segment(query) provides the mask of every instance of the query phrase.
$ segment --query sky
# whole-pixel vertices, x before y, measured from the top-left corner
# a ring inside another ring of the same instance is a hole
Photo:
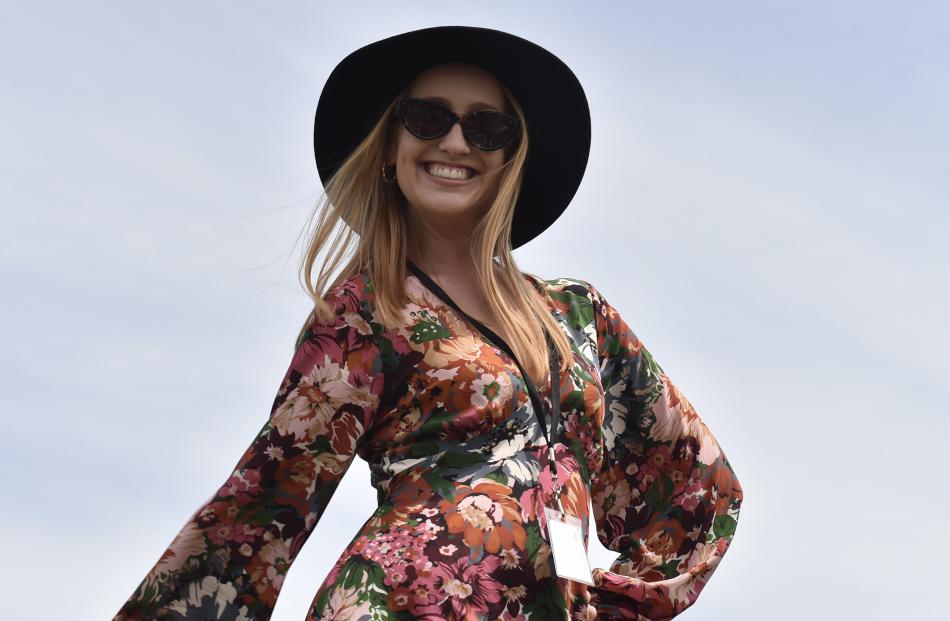
[[[588,169],[568,210],[548,231],[514,253],[521,269],[543,276],[589,279],[618,310],[708,424],[736,471],[745,495],[734,544],[685,620],[944,619],[948,603],[948,498],[950,255],[950,8],[943,2],[484,2],[454,6],[446,3],[52,2],[43,0],[7,6],[0,30],[0,283],[5,297],[0,320],[0,468],[5,561],[0,569],[9,619],[111,619],[190,516],[226,478],[267,417],[309,302],[297,281],[298,235],[322,189],[312,157],[313,114],[324,82],[337,62],[361,45],[419,27],[460,24],[498,28],[534,41],[561,57],[581,80],[590,104],[593,135]],[[287,577],[272,619],[303,620],[314,593],[347,541],[377,506],[366,463],[356,459]],[[591,539],[592,565],[605,567],[614,556]]]

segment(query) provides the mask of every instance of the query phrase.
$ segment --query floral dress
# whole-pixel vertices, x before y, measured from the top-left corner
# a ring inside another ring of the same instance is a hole
[[[414,264],[408,262],[407,301],[398,327],[386,329],[374,316],[372,280],[362,271],[333,286],[326,297],[336,311],[333,320],[314,319],[298,343],[267,420],[222,486],[193,514],[114,619],[265,620],[270,617],[287,572],[330,501],[341,478],[357,454],[369,464],[379,508],[359,528],[317,590],[306,619],[367,621],[671,619],[694,603],[733,540],[743,490],[723,451],[695,410],[619,314],[589,282],[573,278],[527,279],[539,290],[572,345],[573,365],[560,378],[561,430],[554,446],[563,509],[581,519],[585,543],[588,535],[590,500],[598,539],[620,555],[608,570],[594,569],[594,587],[557,576],[548,543],[544,507],[555,507],[547,445],[536,409],[550,407],[551,383],[534,387],[504,341],[467,316]]]

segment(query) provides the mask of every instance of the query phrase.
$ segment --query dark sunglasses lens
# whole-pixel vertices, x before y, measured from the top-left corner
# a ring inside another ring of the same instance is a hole
[[[465,127],[469,140],[478,147],[484,150],[495,150],[504,146],[513,138],[516,129],[513,123],[506,117],[494,112],[479,112],[466,120]]]
[[[477,147],[483,150],[496,150],[508,144],[517,135],[517,123],[507,116],[491,111],[479,111],[466,118],[463,124],[463,130],[468,140]],[[433,102],[422,100],[405,100],[403,104],[402,115],[406,128],[415,136],[424,139],[433,139],[445,135],[455,121],[455,117],[443,107]]]
[[[407,129],[416,136],[425,139],[429,139],[438,137],[445,134],[453,119],[440,107],[425,102],[410,101],[406,105],[404,119]]]

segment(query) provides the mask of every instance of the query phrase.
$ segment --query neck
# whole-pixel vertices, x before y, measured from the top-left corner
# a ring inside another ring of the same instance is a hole
[[[448,278],[455,280],[470,281],[475,281],[475,265],[470,253],[470,248],[467,240],[463,243],[457,243],[451,240],[439,239],[432,239],[425,242],[412,245],[407,250],[407,257],[433,279]]]

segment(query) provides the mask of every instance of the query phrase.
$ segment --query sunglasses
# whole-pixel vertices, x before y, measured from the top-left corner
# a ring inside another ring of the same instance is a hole
[[[521,133],[521,122],[517,117],[490,110],[478,110],[462,115],[458,115],[446,106],[434,101],[420,98],[403,97],[398,100],[394,113],[412,135],[420,139],[429,140],[436,139],[448,133],[457,121],[460,125],[465,139],[480,150],[491,151],[501,149],[519,138]]]

